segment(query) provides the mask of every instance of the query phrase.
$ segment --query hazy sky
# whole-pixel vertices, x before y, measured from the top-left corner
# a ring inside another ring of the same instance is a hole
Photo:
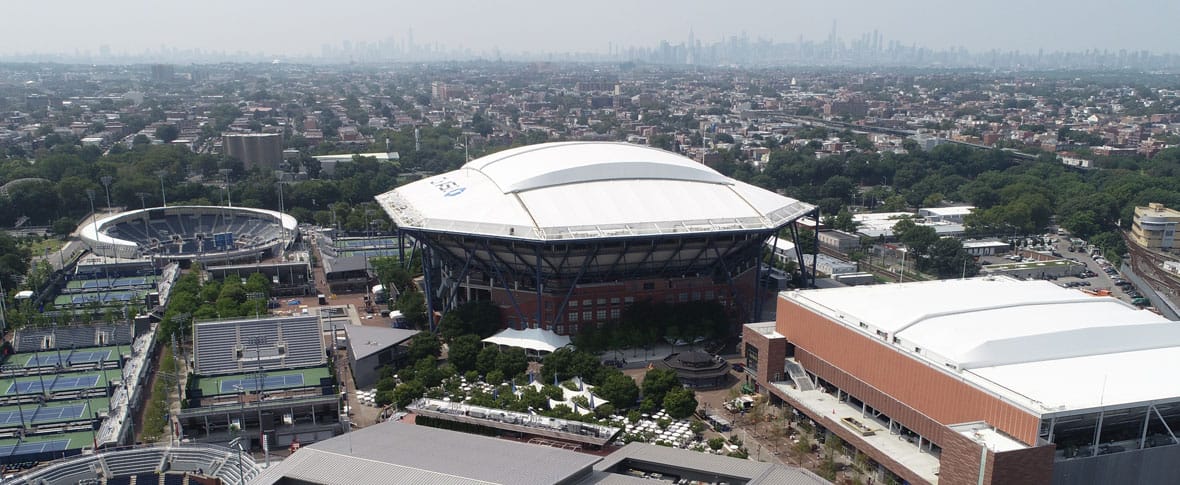
[[[485,52],[496,46],[504,52],[573,51],[606,53],[609,44],[649,47],[664,39],[677,43],[686,40],[690,27],[703,43],[745,32],[753,39],[760,37],[783,41],[826,39],[836,19],[838,36],[850,41],[877,28],[885,38],[939,49],[959,45],[974,51],[994,48],[1026,50],[1144,49],[1156,52],[1180,52],[1180,30],[1173,25],[1180,19],[1180,0],[999,0],[964,2],[955,0],[828,0],[792,1],[597,0],[574,2],[531,0],[342,0],[201,0],[190,2],[126,0],[105,1],[53,0],[43,2],[6,1],[0,12],[0,53],[98,53],[100,45],[109,45],[112,52],[137,54],[165,46],[181,49],[198,48],[208,51],[242,51],[289,55],[319,55],[322,44],[392,39],[403,42],[412,28],[415,44],[435,43]]]

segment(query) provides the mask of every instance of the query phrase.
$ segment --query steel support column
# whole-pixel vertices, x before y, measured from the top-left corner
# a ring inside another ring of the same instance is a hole
[[[1097,456],[1099,450],[1098,450],[1101,437],[1101,430],[1103,423],[1104,411],[1100,411],[1099,414],[1095,429],[1092,447],[1091,452],[1091,456]]]
[[[1145,417],[1142,428],[1141,437],[1139,441],[1139,449],[1143,449],[1145,446],[1146,437],[1148,432],[1150,416],[1151,414],[1152,405],[1149,404],[1145,411]]]
[[[579,282],[593,260],[596,259],[599,246],[595,245],[592,253],[584,257],[582,265],[574,280],[570,282],[569,287],[555,314],[554,321],[555,325],[563,320],[568,303]]]
[[[428,322],[428,328],[431,333],[435,333],[434,322],[434,291],[432,285],[432,280],[431,276],[432,270],[432,259],[431,250],[424,245],[422,249],[422,265],[425,290],[425,299]]]
[[[1153,404],[1150,409],[1154,410],[1157,416],[1167,431],[1172,440],[1174,444],[1180,444],[1180,440],[1175,435],[1175,434],[1166,421],[1162,416],[1157,408]]]
[[[536,323],[540,329],[543,325],[543,298],[542,267],[543,262],[542,253],[542,244],[535,244],[534,249],[536,259],[535,264],[536,307]]]
[[[500,280],[518,317],[522,322],[527,321],[515,297],[515,290],[510,286],[509,282],[504,276],[498,264],[493,264],[490,266]],[[483,244],[484,248],[494,257],[494,252],[491,248],[489,243],[485,240]],[[503,261],[498,258],[493,258],[499,261]]]

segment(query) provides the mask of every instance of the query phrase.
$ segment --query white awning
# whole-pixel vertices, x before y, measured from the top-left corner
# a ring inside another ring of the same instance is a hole
[[[571,343],[568,336],[563,336],[546,330],[533,328],[522,330],[518,330],[509,328],[483,340],[485,342],[503,346],[522,348],[539,352],[552,352]]]

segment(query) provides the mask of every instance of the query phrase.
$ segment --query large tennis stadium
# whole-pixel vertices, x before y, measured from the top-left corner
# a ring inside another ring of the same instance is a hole
[[[275,255],[298,236],[297,221],[291,216],[274,211],[252,208],[213,206],[174,206],[161,208],[150,208],[119,213],[80,225],[77,233],[96,255],[129,259],[149,258],[173,261],[224,262],[263,260]]]
[[[605,142],[558,142],[516,148],[479,158],[456,170],[408,184],[376,197],[403,234],[421,245],[429,311],[446,310],[469,299],[490,299],[502,307],[505,319],[512,328],[541,328],[561,334],[577,334],[579,325],[614,320],[628,303],[640,300],[659,302],[718,301],[730,308],[737,319],[746,320],[761,312],[755,288],[760,275],[759,252],[764,242],[806,215],[816,216],[816,207],[727,177],[691,159],[666,151],[632,144]]]

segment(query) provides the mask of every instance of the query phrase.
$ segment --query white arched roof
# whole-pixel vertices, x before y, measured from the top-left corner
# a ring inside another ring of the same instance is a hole
[[[743,230],[762,230],[776,228],[812,210],[813,206],[726,177],[702,164],[677,154],[640,145],[608,142],[561,142],[520,147],[482,157],[456,170],[408,184],[376,198],[400,227],[543,240]]]

